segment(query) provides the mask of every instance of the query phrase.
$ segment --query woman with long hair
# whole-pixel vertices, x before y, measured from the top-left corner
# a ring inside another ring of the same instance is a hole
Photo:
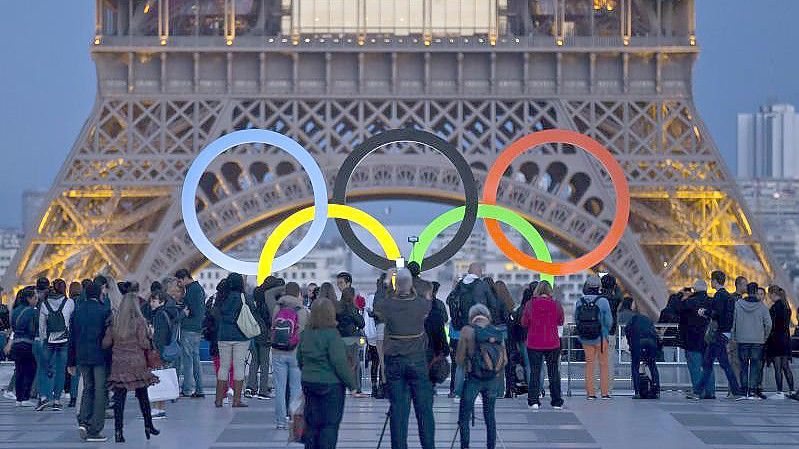
[[[787,302],[785,291],[779,286],[773,285],[768,288],[768,294],[773,303],[770,309],[770,314],[772,322],[772,328],[766,343],[766,358],[773,360],[775,379],[777,391],[775,398],[782,399],[786,396],[783,390],[783,376],[787,382],[790,394],[794,389],[794,377],[790,366],[791,354],[790,324],[792,312]]]
[[[328,282],[324,282],[319,289],[318,298],[326,298],[332,301],[333,304],[336,304],[338,300],[335,288],[332,283]]]
[[[358,375],[359,367],[359,343],[365,323],[364,319],[358,310],[354,303],[355,295],[355,290],[351,287],[347,287],[342,290],[341,301],[337,304],[336,311],[337,328],[347,348],[347,358],[350,366],[356,379],[356,384],[360,387],[360,379]],[[352,393],[354,398],[361,398],[366,396],[359,392],[360,388],[356,388]]]
[[[336,307],[328,298],[319,296],[312,304],[309,321],[306,329],[302,331],[297,352],[297,358],[301,372],[302,386],[306,401],[305,410],[305,418],[307,423],[305,449],[332,449],[336,447],[339,428],[343,414],[345,398],[345,385],[353,391],[356,387],[355,376],[347,360],[345,344],[337,330]]]
[[[104,275],[108,283],[107,286],[107,293],[112,313],[116,314],[118,311],[122,301],[123,297],[122,293],[120,292],[118,284],[112,276],[108,275]]]
[[[123,298],[116,313],[112,317],[112,326],[105,334],[103,346],[112,348],[112,363],[108,384],[113,392],[113,398],[115,433],[115,441],[119,443],[125,441],[123,434],[124,410],[128,390],[134,390],[144,421],[145,436],[149,440],[151,435],[157,435],[161,432],[153,426],[151,411],[148,395],[148,387],[157,383],[158,379],[147,365],[147,353],[152,347],[147,323],[141,312],[138,296],[134,293],[128,293]]]
[[[246,337],[238,327],[237,320],[242,309],[244,297],[244,280],[242,274],[232,273],[228,276],[228,292],[224,299],[217,298],[212,314],[216,324],[220,366],[217,372],[216,398],[215,403],[216,407],[222,407],[224,397],[227,391],[227,384],[230,364],[233,364],[233,407],[248,407],[245,403],[241,401],[245,368],[245,362],[249,347],[250,339]],[[247,302],[250,309],[254,311],[255,307],[251,302]]]

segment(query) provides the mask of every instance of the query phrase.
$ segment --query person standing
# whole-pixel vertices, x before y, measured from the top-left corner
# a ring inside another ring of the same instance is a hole
[[[639,374],[641,361],[645,364],[650,372],[653,386],[655,393],[655,397],[648,397],[651,399],[659,399],[660,387],[659,372],[656,363],[657,353],[660,345],[658,335],[653,323],[649,318],[635,311],[630,308],[631,314],[625,324],[624,331],[631,354],[631,375],[634,391],[633,399],[641,399],[645,397],[642,394]]]
[[[284,280],[269,275],[261,285],[255,289],[253,296],[255,307],[253,313],[263,332],[254,338],[250,348],[250,356],[249,372],[247,378],[247,385],[244,392],[246,398],[254,397],[261,400],[272,399],[269,395],[269,374],[271,339],[271,314],[275,304],[270,306],[267,297],[274,298],[283,293],[285,284]]]
[[[740,360],[738,353],[738,345],[731,335],[731,338],[727,346],[728,358],[733,369],[735,375],[740,376],[741,371]],[[742,276],[738,276],[735,280],[734,287],[735,285],[735,291],[732,295],[735,303],[744,298],[747,294],[747,290],[748,280]],[[738,377],[738,385],[743,389],[742,379]]]
[[[301,371],[302,387],[305,397],[305,419],[307,423],[305,449],[333,449],[337,446],[338,433],[343,414],[345,399],[345,386],[354,389],[356,385],[354,374],[347,360],[346,347],[337,330],[335,307],[331,301],[325,298],[313,301],[307,326],[302,332],[297,350],[297,361]]]
[[[522,324],[527,330],[527,336],[526,347],[531,365],[531,383],[528,389],[528,407],[535,410],[540,408],[539,393],[543,386],[539,383],[542,363],[545,359],[549,381],[551,405],[554,409],[561,409],[563,405],[561,393],[560,362],[560,338],[558,332],[558,326],[564,326],[564,312],[560,304],[552,298],[552,288],[548,281],[540,281],[532,299],[527,304],[522,317]]]
[[[396,293],[389,290],[390,278],[383,277],[379,280],[375,297],[375,315],[386,324],[384,351],[390,403],[390,425],[392,449],[407,449],[407,437],[411,399],[412,399],[417,420],[419,437],[423,449],[435,449],[435,424],[433,414],[432,385],[430,381],[427,362],[427,351],[428,343],[424,323],[432,307],[432,302],[414,293],[412,276],[409,270],[402,268],[397,271],[396,280]]]
[[[766,343],[766,357],[773,360],[776,387],[777,391],[774,399],[783,399],[787,396],[783,391],[783,379],[787,380],[789,395],[794,389],[794,379],[790,365],[791,351],[790,327],[792,311],[787,302],[786,293],[781,287],[774,285],[769,287],[768,294],[773,303],[769,311],[772,321],[771,333]]]
[[[147,352],[153,349],[146,321],[141,312],[138,296],[130,292],[124,295],[117,314],[113,315],[113,323],[106,332],[102,347],[111,349],[112,357],[111,371],[108,380],[109,387],[113,392],[115,439],[117,443],[125,442],[123,431],[124,423],[124,410],[128,390],[134,390],[144,422],[145,436],[149,440],[151,435],[159,435],[160,431],[154,428],[148,394],[148,387],[159,382],[158,378],[152,374],[147,364]]]
[[[11,320],[13,335],[10,357],[15,361],[15,383],[16,407],[34,407],[38,404],[31,399],[31,392],[36,373],[36,364],[33,352],[33,346],[36,334],[38,315],[36,308],[38,297],[33,289],[23,289],[18,296],[19,301],[13,309]]]
[[[248,407],[242,400],[243,384],[245,373],[245,362],[250,343],[250,339],[246,337],[236,323],[246,301],[244,293],[244,281],[243,276],[237,273],[231,273],[228,277],[227,289],[228,293],[224,300],[215,302],[213,311],[216,327],[219,352],[220,366],[217,372],[217,379],[215,403],[216,407],[222,407],[226,389],[230,364],[233,365],[233,399],[232,408]],[[248,301],[248,307],[252,310],[256,309],[252,303]]]
[[[597,399],[594,384],[594,367],[598,361],[600,368],[600,386],[602,399],[611,399],[609,388],[609,334],[613,321],[611,310],[607,299],[600,295],[600,278],[596,275],[590,275],[585,283],[583,290],[583,296],[576,302],[574,315],[576,323],[578,336],[585,353],[585,376],[587,399],[593,400]],[[531,373],[532,378],[535,373]]]
[[[707,309],[710,304],[707,294],[707,283],[701,279],[694,282],[693,293],[678,304],[677,311],[679,318],[679,327],[680,341],[684,350],[692,385],[692,389],[686,395],[686,399],[711,399],[715,397],[715,379],[711,369],[709,381],[704,383],[704,389],[696,398],[693,393],[698,390],[703,374],[702,368],[706,344],[704,339],[709,320],[699,313],[700,309]]]
[[[43,341],[43,356],[44,370],[43,385],[40,394],[44,399],[35,410],[40,411],[50,409],[57,411],[63,410],[60,400],[64,387],[67,358],[69,334],[69,322],[75,306],[74,301],[66,297],[66,282],[62,279],[55,279],[46,298],[39,307],[39,334]]]
[[[105,413],[108,398],[106,382],[107,377],[108,353],[102,347],[102,341],[111,318],[111,309],[100,302],[101,286],[93,282],[85,289],[86,299],[78,303],[72,315],[70,326],[71,334],[69,342],[68,365],[70,373],[74,375],[76,367],[80,372],[84,387],[78,417],[80,437],[88,442],[104,442],[108,439],[101,433],[104,427]]]
[[[374,316],[374,294],[370,294],[366,299],[365,316],[364,315],[365,325],[364,330],[366,337],[368,346],[367,351],[367,361],[370,365],[371,385],[372,390],[371,394],[374,399],[385,399],[385,385],[386,379],[385,372],[383,348],[385,331],[385,324],[376,320]]]
[[[766,340],[771,331],[772,323],[768,308],[757,296],[758,284],[753,282],[747,285],[747,297],[736,302],[734,322],[732,329],[732,337],[738,344],[738,354],[741,367],[741,386],[747,397],[767,399],[758,388],[760,380],[761,366],[763,362],[763,347]]]
[[[202,337],[202,325],[206,312],[205,305],[206,295],[202,286],[192,278],[187,269],[180,269],[175,274],[178,284],[186,291],[183,300],[185,316],[181,321],[180,345],[182,349],[182,355],[183,379],[181,395],[185,397],[198,398],[204,398],[199,348]]]
[[[354,303],[355,297],[355,290],[351,287],[345,287],[342,291],[341,300],[337,305],[336,318],[338,324],[337,328],[347,348],[347,358],[355,379],[356,389],[352,390],[352,396],[359,399],[365,396],[361,393],[360,364],[359,352],[361,339],[365,322]]]
[[[278,303],[272,313],[272,361],[275,386],[275,411],[276,429],[287,429],[287,408],[288,404],[286,392],[289,391],[289,399],[295,399],[299,397],[301,389],[301,374],[297,359],[297,350],[300,334],[304,329],[308,320],[309,312],[302,304],[299,285],[293,281],[285,285],[285,293],[279,298]]]
[[[717,291],[708,307],[699,309],[698,314],[710,319],[712,338],[707,344],[704,354],[701,379],[693,391],[693,399],[699,399],[708,389],[708,385],[713,385],[713,364],[716,359],[724,371],[727,379],[730,392],[736,398],[742,396],[736,374],[728,359],[727,346],[730,339],[735,310],[735,299],[725,290],[726,274],[717,270],[711,273],[711,287]],[[710,393],[711,397],[715,395],[714,386]]]
[[[482,304],[476,304],[469,309],[469,324],[461,329],[461,338],[456,356],[458,365],[464,368],[464,380],[462,398],[459,405],[458,426],[460,433],[461,449],[468,449],[470,445],[470,420],[473,413],[475,400],[479,394],[482,398],[484,419],[486,427],[487,438],[486,445],[487,449],[494,449],[496,444],[496,424],[495,411],[496,397],[503,388],[501,374],[507,361],[502,332],[497,326],[491,325],[492,320],[488,308]]]

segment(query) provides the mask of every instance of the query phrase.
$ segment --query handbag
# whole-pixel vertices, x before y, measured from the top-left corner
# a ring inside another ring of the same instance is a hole
[[[173,400],[179,398],[179,387],[177,374],[175,368],[153,370],[152,372],[159,380],[157,383],[148,387],[148,394],[150,402],[155,402]]]
[[[236,321],[238,328],[247,339],[253,338],[261,334],[261,329],[251,311],[249,306],[246,302],[243,293],[241,297],[242,301],[242,306]]]
[[[451,368],[449,363],[445,357],[440,355],[433,358],[429,366],[429,377],[431,381],[434,385],[442,383],[449,377]]]
[[[150,340],[150,348],[145,350],[145,358],[146,364],[148,369],[155,369],[159,368],[163,366],[163,362],[161,358],[157,349],[155,349],[152,343],[152,340]]]

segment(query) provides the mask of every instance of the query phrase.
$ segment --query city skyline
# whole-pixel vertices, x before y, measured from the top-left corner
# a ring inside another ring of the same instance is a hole
[[[73,3],[9,3],[0,22],[8,33],[0,48],[12,70],[0,70],[0,93],[7,104],[0,112],[0,134],[6,143],[1,150],[9,159],[0,169],[0,176],[7,185],[0,197],[7,210],[0,219],[0,225],[19,227],[22,221],[22,191],[29,189],[48,189],[93,105],[96,87],[94,66],[88,48],[93,32],[94,2],[84,1],[79,8]],[[782,1],[779,8],[753,8],[742,0],[734,0],[720,12],[712,2],[697,2],[698,43],[702,49],[694,76],[695,101],[732,172],[736,172],[736,117],[738,113],[753,112],[762,104],[776,101],[799,105],[799,83],[795,82],[799,61],[783,57],[799,39],[799,30],[789,25],[790,18],[799,15],[799,2]],[[39,23],[60,20],[65,25],[47,28],[46,35],[28,27],[35,20]],[[745,27],[747,23],[770,24],[769,33],[761,33],[762,27]],[[749,65],[741,66],[739,55],[746,52]],[[34,50],[23,54],[13,50],[23,45]],[[50,45],[55,39],[59,46]],[[31,170],[18,170],[27,166]]]

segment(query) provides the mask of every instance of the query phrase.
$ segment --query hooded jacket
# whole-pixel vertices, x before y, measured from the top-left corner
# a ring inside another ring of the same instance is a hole
[[[521,324],[527,329],[526,347],[535,350],[552,350],[560,348],[560,338],[558,332],[558,326],[562,326],[564,322],[564,311],[560,304],[548,296],[535,297],[527,303],[523,313]]]
[[[66,343],[68,339],[70,322],[71,316],[75,307],[74,301],[57,292],[52,291],[48,293],[46,300],[39,305],[39,334],[43,340],[52,343]],[[66,332],[50,332],[47,328],[47,318],[49,315],[48,304],[55,314],[62,305],[63,302],[62,314],[64,318],[64,322],[66,327]]]
[[[284,295],[279,298],[279,299],[272,313],[272,321],[276,317],[281,308],[293,308],[297,309],[298,323],[297,322],[298,329],[298,333],[302,333],[309,318],[309,313],[308,309],[304,307],[302,299],[294,296]],[[283,353],[296,353],[296,348],[291,351],[283,351],[272,347],[272,352]]]
[[[764,344],[771,330],[772,324],[768,308],[760,301],[756,297],[748,296],[744,300],[740,300],[735,303],[735,316],[732,331],[732,339],[738,343],[751,344]]]
[[[489,285],[475,274],[467,274],[458,285],[458,289],[472,289],[472,294],[475,304],[479,303],[488,307],[492,317],[492,324],[497,325],[503,325],[507,324],[508,312],[500,301],[496,298]]]

